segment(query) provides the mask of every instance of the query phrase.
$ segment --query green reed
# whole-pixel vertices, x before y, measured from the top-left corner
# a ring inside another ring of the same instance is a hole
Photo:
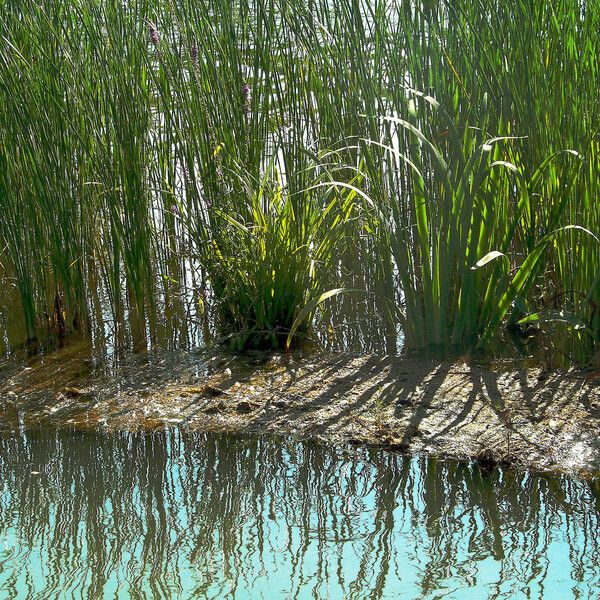
[[[1,0],[0,93],[0,269],[18,287],[28,338],[48,329],[60,335],[92,325],[99,305],[108,302],[114,322],[129,326],[132,335],[152,334],[161,310],[168,310],[184,292],[190,263],[197,265],[219,312],[221,329],[237,346],[282,345],[300,314],[308,324],[323,293],[334,287],[353,287],[355,270],[372,274],[363,286],[383,296],[389,320],[401,323],[406,350],[490,347],[508,330],[527,340],[543,332],[543,344],[579,360],[590,359],[600,339],[600,266],[598,188],[600,178],[598,76],[600,13],[597,3],[563,0],[552,3],[521,0],[511,5],[478,0],[466,3],[392,0],[155,1],[55,0],[41,4]]]

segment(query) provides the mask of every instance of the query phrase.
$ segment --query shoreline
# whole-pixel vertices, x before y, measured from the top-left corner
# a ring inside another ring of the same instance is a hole
[[[28,366],[16,368],[5,377],[0,371],[0,426],[9,431],[18,426],[102,431],[153,430],[174,425],[199,430],[249,434],[273,433],[329,443],[378,447],[398,452],[477,462],[487,469],[499,465],[588,478],[600,478],[600,382],[579,371],[545,371],[510,362],[486,368],[471,364],[465,359],[450,361],[422,360],[400,357],[324,353],[232,356],[211,351],[159,354],[151,360],[135,357],[115,373],[100,373],[86,367],[86,358],[76,347],[48,355]]]

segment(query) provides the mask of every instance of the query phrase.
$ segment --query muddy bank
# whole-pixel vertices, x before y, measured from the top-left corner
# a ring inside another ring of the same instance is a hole
[[[5,429],[45,426],[85,429],[152,429],[175,425],[206,430],[252,433],[275,432],[330,442],[383,446],[395,451],[477,460],[486,465],[507,464],[551,472],[568,472],[591,477],[600,477],[600,378],[576,371],[544,371],[509,362],[484,368],[463,360],[445,362],[386,357],[339,354],[232,357],[209,353],[164,353],[158,356],[133,356],[115,368],[97,367],[80,347],[60,351],[26,365],[4,365],[0,371],[0,425]]]

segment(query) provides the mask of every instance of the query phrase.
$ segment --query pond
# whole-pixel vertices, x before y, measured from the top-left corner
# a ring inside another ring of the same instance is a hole
[[[600,584],[599,552],[600,494],[596,483],[508,470],[486,471],[468,464],[345,447],[333,447],[274,437],[244,437],[171,429],[150,433],[90,433],[22,430],[0,436],[0,597],[5,598],[415,598],[596,598]]]

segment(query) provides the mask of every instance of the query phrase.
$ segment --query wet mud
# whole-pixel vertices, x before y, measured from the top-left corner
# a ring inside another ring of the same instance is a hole
[[[191,353],[175,352],[129,357],[112,366],[100,365],[77,345],[25,363],[7,363],[0,366],[0,427],[8,432],[25,427],[51,427],[84,430],[150,430],[176,426],[209,431],[256,433],[272,432],[331,443],[379,446],[400,452],[473,460],[491,468],[498,464],[595,478],[600,476],[600,380],[594,372],[541,370],[513,361],[481,366],[467,360],[441,361],[396,357],[323,353],[312,354],[231,356],[208,351]]]

